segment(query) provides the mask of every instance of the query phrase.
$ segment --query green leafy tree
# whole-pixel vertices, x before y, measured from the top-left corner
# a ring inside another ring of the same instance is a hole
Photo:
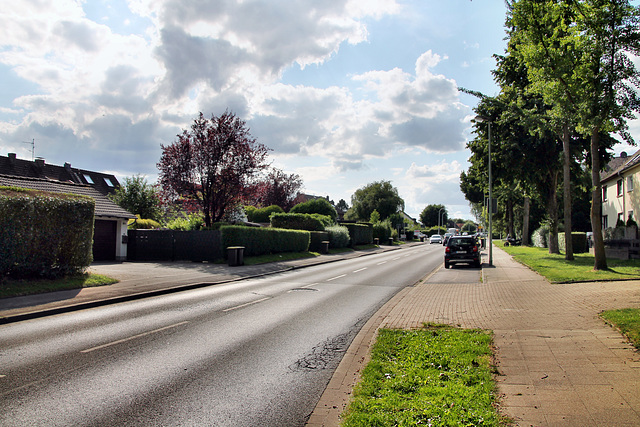
[[[369,221],[370,223],[375,224],[379,222],[380,222],[380,215],[378,211],[374,209],[374,210],[371,214]]]
[[[364,187],[357,190],[352,196],[352,205],[353,215],[356,219],[365,221],[369,220],[371,213],[375,210],[379,211],[381,221],[400,211],[404,210],[404,200],[400,197],[396,188],[392,186],[391,181],[380,181],[369,184]]]
[[[115,193],[109,196],[110,199],[123,208],[143,219],[150,219],[155,221],[159,221],[161,217],[160,199],[157,189],[148,183],[145,177],[138,175],[130,177],[125,177],[123,185],[115,190]]]
[[[425,207],[420,214],[420,220],[422,224],[426,227],[432,227],[442,225],[446,226],[448,218],[448,214],[446,209],[444,205],[440,204],[432,204]]]

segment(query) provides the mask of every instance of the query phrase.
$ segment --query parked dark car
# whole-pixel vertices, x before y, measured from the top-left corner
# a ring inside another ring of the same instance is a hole
[[[456,235],[449,238],[445,248],[444,263],[445,269],[448,269],[450,265],[458,263],[469,263],[476,267],[480,267],[481,263],[480,258],[480,250],[478,242],[475,236],[466,236]]]

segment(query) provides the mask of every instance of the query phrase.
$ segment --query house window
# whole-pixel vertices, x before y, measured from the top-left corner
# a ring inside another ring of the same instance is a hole
[[[602,217],[603,229],[607,229],[608,227],[608,217],[609,216],[605,215],[603,216]]]
[[[633,176],[628,176],[627,179],[627,192],[629,192],[633,191]]]
[[[83,174],[84,177],[88,184],[94,184],[94,182],[90,175],[85,173],[86,174]]]
[[[108,177],[104,178],[105,181],[108,186],[114,188],[112,187],[116,187],[115,186],[114,182],[109,178]]]
[[[607,187],[608,186],[604,185],[602,187],[602,201],[605,202],[607,201]]]
[[[623,180],[621,179],[620,178],[617,182],[617,195],[618,197],[622,196],[623,192]]]

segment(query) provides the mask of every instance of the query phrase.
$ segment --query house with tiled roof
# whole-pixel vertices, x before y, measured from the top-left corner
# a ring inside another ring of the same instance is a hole
[[[0,156],[0,186],[10,186],[59,193],[77,194],[92,197],[95,201],[93,255],[95,261],[125,260],[127,253],[127,228],[128,220],[136,218],[135,216],[112,201],[107,196],[120,186],[117,180],[113,175],[73,168],[68,163],[64,166],[46,165],[43,159],[38,159],[34,162],[16,159],[15,154],[11,154],[7,157]]]
[[[600,175],[602,187],[602,221],[603,229],[611,227],[615,227],[619,219],[626,222],[629,217],[633,218],[637,222],[637,215],[640,214],[640,150],[630,156],[625,152],[622,152],[620,156],[612,159],[605,167]]]

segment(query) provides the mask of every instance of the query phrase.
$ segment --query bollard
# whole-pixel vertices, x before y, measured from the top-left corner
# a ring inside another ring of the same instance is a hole
[[[228,263],[229,266],[240,266],[244,265],[244,261],[243,257],[245,248],[242,246],[237,246],[233,247],[227,247]]]
[[[322,241],[321,244],[320,253],[323,254],[328,254],[329,252],[329,246],[330,242],[328,241]]]
[[[393,239],[391,236],[388,240],[388,244],[392,246],[393,244]]]
[[[379,246],[379,238],[374,238],[374,245]]]

